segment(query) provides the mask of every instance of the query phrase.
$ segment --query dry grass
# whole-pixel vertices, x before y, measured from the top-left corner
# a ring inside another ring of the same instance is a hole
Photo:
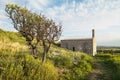
[[[23,51],[25,51],[29,48],[25,45],[21,45],[20,43],[16,42],[15,43],[7,42],[3,41],[5,42],[1,41],[0,42],[0,53],[7,53],[7,52],[11,53],[15,53]]]

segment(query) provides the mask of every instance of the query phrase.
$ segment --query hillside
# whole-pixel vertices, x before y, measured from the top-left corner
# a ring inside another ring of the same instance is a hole
[[[0,69],[0,79],[3,80],[85,80],[87,75],[92,71],[92,66],[93,58],[90,56],[89,55],[77,52],[75,52],[58,47],[54,45],[53,44],[47,56],[47,62],[42,65],[41,61],[42,51],[42,46],[39,46],[39,54],[38,52],[39,58],[37,59],[33,59],[35,58],[31,55],[30,54],[29,48],[26,44],[25,40],[19,33],[15,32],[8,32],[1,30],[0,31]]]
[[[28,47],[24,44],[26,44],[25,40],[19,33],[15,32],[4,31],[0,29],[0,46],[1,44],[0,49],[0,53],[15,53],[21,51],[22,50],[24,50]]]
[[[25,40],[19,33],[15,32],[3,31],[1,28],[0,31],[0,41],[7,42],[13,42],[11,43],[19,42],[21,44],[25,44]]]
[[[37,59],[33,59],[35,58],[31,55],[30,54],[29,48],[26,44],[26,42],[25,40],[19,33],[15,32],[10,32],[4,31],[0,29],[0,80],[120,80],[120,76],[119,78],[120,72],[120,55],[118,54],[99,54],[94,57],[91,56],[83,53],[77,52],[75,52],[58,47],[54,45],[53,44],[47,56],[47,62],[42,65],[41,61],[42,53],[42,46],[39,46],[39,52],[38,54],[39,58]],[[100,48],[100,50],[106,50],[104,49],[111,50],[112,50],[112,48]]]

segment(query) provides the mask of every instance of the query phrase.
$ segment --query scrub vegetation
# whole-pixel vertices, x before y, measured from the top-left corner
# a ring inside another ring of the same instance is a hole
[[[58,47],[56,45],[52,45],[47,55],[47,59],[45,63],[43,65],[42,62],[42,56],[43,50],[42,46],[39,46],[38,49],[38,57],[36,60],[31,54],[28,45],[26,45],[26,41],[24,37],[22,37],[19,33],[15,32],[11,32],[0,30],[0,79],[3,80],[86,80],[86,79],[88,75],[92,70],[93,57],[92,57],[89,55],[78,52],[75,52]]]

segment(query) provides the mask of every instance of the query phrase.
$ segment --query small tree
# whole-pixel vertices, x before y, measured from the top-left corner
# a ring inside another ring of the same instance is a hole
[[[14,25],[14,28],[21,34],[25,37],[27,42],[30,47],[31,51],[31,53],[35,58],[37,50],[37,45],[39,41],[40,40],[36,39],[36,30],[34,29],[35,25],[35,23],[34,22],[37,16],[36,14],[33,14],[25,8],[22,8],[17,5],[11,4],[7,4],[9,5],[6,5],[5,11],[7,12],[8,16],[12,21]]]
[[[52,44],[56,41],[58,41],[61,35],[61,31],[62,33],[61,28],[63,27],[59,24],[60,25],[56,25],[54,21],[49,19],[47,19],[44,17],[43,16],[44,21],[43,21],[41,26],[38,26],[38,27],[37,31],[38,29],[37,33],[38,31],[37,36],[39,40],[41,40],[43,47],[44,52],[43,53],[42,62],[44,63],[46,59],[46,56],[51,46],[51,44]]]

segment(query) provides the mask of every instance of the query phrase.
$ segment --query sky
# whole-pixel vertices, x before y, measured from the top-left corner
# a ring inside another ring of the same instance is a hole
[[[14,27],[13,29],[13,24],[9,18],[8,18],[6,13],[5,10],[5,5],[10,3],[14,4],[18,4],[19,6],[28,8],[31,11],[35,13],[41,13],[45,15],[45,16],[54,20],[55,20],[56,23],[61,23],[63,28],[63,33],[62,31],[61,39],[70,38],[91,38],[91,33],[92,29],[95,29],[97,44],[99,46],[120,46],[120,0],[0,0],[0,28],[4,30],[11,31],[15,31]]]

